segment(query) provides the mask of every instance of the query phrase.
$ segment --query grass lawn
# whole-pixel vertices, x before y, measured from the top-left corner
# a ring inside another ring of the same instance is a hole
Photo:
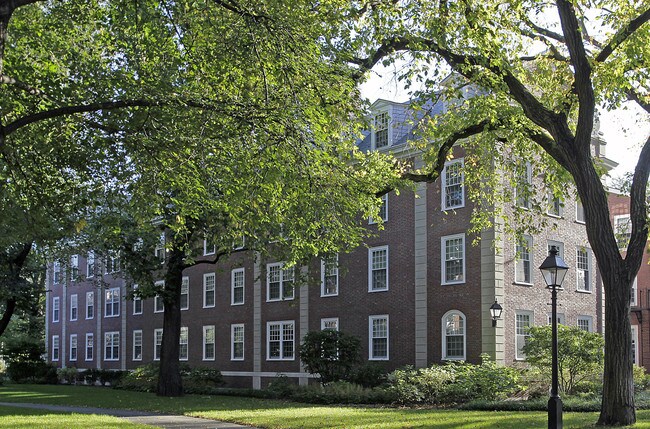
[[[154,411],[202,417],[240,423],[266,428],[288,429],[297,428],[311,429],[330,428],[361,429],[449,428],[466,429],[474,428],[485,429],[524,429],[543,428],[547,427],[546,412],[487,412],[448,410],[318,406],[283,401],[223,396],[188,395],[181,398],[160,398],[153,394],[115,390],[107,388],[76,386],[10,385],[0,387],[0,402],[27,402],[63,405],[96,406]],[[564,428],[590,428],[597,419],[597,413],[564,413]],[[650,410],[637,411],[637,429],[650,429]]]
[[[133,424],[121,419],[115,417],[94,415],[61,413],[49,411],[35,410],[22,408],[6,407],[0,406],[0,429],[18,429],[27,428],[32,429],[36,428],[51,429],[90,428],[115,429],[151,429],[152,426]]]

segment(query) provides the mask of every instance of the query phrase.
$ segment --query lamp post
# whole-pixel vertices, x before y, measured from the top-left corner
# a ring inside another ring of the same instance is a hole
[[[495,298],[495,302],[489,308],[492,320],[492,326],[496,328],[497,322],[497,321],[501,316],[503,308],[502,307]]]
[[[551,246],[548,256],[539,268],[544,278],[547,288],[551,289],[552,321],[552,381],[551,392],[548,404],[548,429],[560,429],[563,427],[562,416],[562,402],[558,392],[558,350],[557,327],[557,292],[564,280],[568,267],[561,257],[558,256],[558,250],[556,246]]]

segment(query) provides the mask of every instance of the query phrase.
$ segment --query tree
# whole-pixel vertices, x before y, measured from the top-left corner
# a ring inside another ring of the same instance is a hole
[[[560,384],[560,389],[567,394],[571,394],[578,383],[602,371],[604,339],[600,334],[588,332],[576,327],[571,327],[560,324],[558,328],[558,368]],[[523,350],[526,355],[527,362],[541,370],[547,372],[551,365],[551,325],[532,327]]]
[[[300,358],[308,371],[312,374],[318,374],[323,385],[332,382],[342,380],[348,380],[355,365],[359,363],[360,359],[360,342],[358,338],[339,331],[328,329],[318,331],[311,331],[306,334],[302,341],[300,348]]]
[[[614,0],[597,2],[558,0],[553,4],[540,1],[511,2],[507,5],[496,1],[440,1],[371,2],[353,5],[347,13],[348,20],[331,43],[341,59],[357,65],[359,77],[379,63],[389,64],[401,59],[408,63],[401,77],[407,85],[421,83],[424,88],[416,93],[422,104],[440,97],[455,101],[445,115],[435,121],[422,121],[421,132],[428,145],[422,145],[426,167],[407,176],[418,181],[433,181],[439,176],[451,147],[460,141],[477,158],[488,155],[491,162],[476,163],[476,172],[465,176],[488,185],[486,204],[494,203],[499,197],[494,181],[483,177],[514,170],[513,159],[539,159],[548,184],[556,197],[562,193],[557,178],[567,171],[584,207],[587,235],[600,269],[605,290],[605,361],[602,405],[598,423],[627,425],[636,422],[632,375],[629,289],[641,263],[648,236],[648,201],[646,197],[650,167],[650,138],[643,145],[630,187],[631,207],[630,241],[621,255],[608,213],[607,190],[601,180],[604,170],[597,156],[591,154],[591,140],[597,106],[613,108],[627,102],[635,104],[650,114],[648,95],[648,63],[650,44],[650,10],[645,3]],[[441,77],[451,70],[458,77],[440,86]],[[473,97],[463,97],[468,83],[479,89]],[[497,165],[494,170],[480,165]],[[484,224],[490,219],[478,216]]]

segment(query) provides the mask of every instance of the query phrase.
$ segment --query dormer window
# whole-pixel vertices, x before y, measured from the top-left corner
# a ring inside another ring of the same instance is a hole
[[[389,146],[389,115],[387,111],[385,111],[376,114],[374,118],[374,149],[380,149]]]

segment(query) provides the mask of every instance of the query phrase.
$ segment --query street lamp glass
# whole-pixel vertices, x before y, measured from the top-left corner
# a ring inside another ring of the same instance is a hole
[[[495,302],[491,305],[490,309],[490,313],[493,320],[499,319],[501,316],[503,308],[502,307],[495,299]]]
[[[548,257],[547,257],[539,268],[548,287],[561,287],[568,269],[568,267],[561,257],[558,254],[558,250],[555,246],[551,246]]]

